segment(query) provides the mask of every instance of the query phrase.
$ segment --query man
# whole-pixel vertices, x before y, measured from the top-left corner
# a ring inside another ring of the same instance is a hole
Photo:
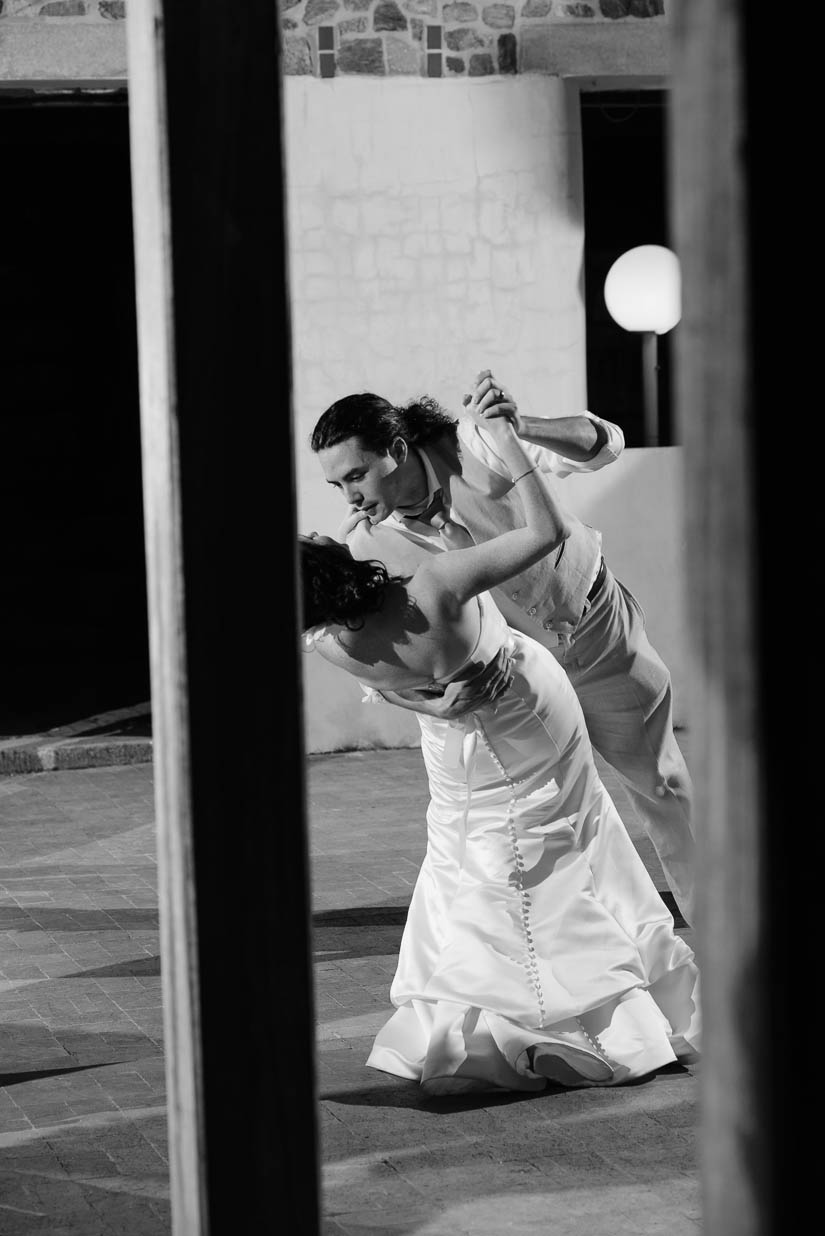
[[[491,594],[510,625],[546,646],[565,669],[581,703],[593,747],[619,775],[655,847],[665,875],[686,921],[693,922],[694,842],[690,821],[691,781],[673,731],[670,672],[646,638],[644,616],[635,598],[613,575],[601,554],[601,534],[568,513],[573,529],[561,548]],[[466,417],[456,422],[428,398],[397,408],[374,394],[363,393],[337,401],[320,418],[310,439],[326,478],[350,504],[351,516],[343,528],[354,557],[382,559],[393,573],[403,573],[422,553],[457,547],[468,536],[477,543],[524,523],[516,486],[480,426]],[[620,428],[589,413],[555,419],[525,416],[488,370],[479,374],[472,400],[484,406],[484,417],[508,416],[537,468],[548,477],[595,470],[615,461],[625,445]],[[394,703],[452,717],[471,706],[466,692],[441,703],[388,696]],[[380,538],[366,534],[364,520],[385,530]]]

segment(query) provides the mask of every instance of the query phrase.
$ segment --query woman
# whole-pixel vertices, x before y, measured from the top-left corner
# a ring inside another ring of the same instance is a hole
[[[568,532],[563,514],[504,417],[483,422],[520,491],[527,525],[479,545],[426,555],[406,576],[391,578],[380,562],[355,562],[346,547],[324,537],[303,538],[301,548],[305,624],[308,644],[375,690],[395,692],[454,684],[469,665],[492,661],[504,646],[509,651],[511,678],[494,702],[477,709],[460,726],[419,714],[431,799],[428,811],[428,848],[412,898],[391,995],[396,1011],[376,1037],[368,1064],[396,1075],[417,1079],[429,1095],[480,1089],[541,1089],[548,1081],[569,1086],[611,1085],[642,1076],[675,1059],[695,1057],[699,1035],[698,972],[596,772],[580,706],[564,672],[545,648],[509,628],[486,593],[561,545]],[[481,418],[492,392],[468,413]]]

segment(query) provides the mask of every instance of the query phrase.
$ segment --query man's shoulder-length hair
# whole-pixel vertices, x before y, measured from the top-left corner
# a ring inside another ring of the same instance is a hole
[[[447,413],[434,398],[424,395],[401,406],[396,406],[371,391],[347,396],[333,403],[321,416],[313,429],[310,439],[311,449],[316,452],[329,448],[351,438],[358,438],[364,448],[378,454],[386,454],[394,440],[400,437],[413,446],[423,447],[445,438],[457,444],[458,421]]]

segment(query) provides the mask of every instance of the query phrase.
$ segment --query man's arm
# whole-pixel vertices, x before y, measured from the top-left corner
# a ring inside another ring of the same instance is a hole
[[[514,425],[517,435],[522,439],[578,462],[585,462],[593,459],[608,442],[608,432],[601,423],[583,415],[558,418],[545,418],[518,414],[518,425]]]
[[[570,471],[588,471],[597,470],[618,458],[624,448],[624,435],[619,426],[586,412],[573,416],[556,418],[529,416],[520,412],[508,390],[500,385],[488,369],[479,374],[474,395],[465,397],[465,406],[472,401],[477,403],[489,389],[499,392],[496,402],[486,408],[484,418],[490,420],[499,417],[508,417],[518,437],[559,457],[557,463],[549,461],[539,466],[564,476]],[[579,467],[565,468],[565,463],[571,463]]]

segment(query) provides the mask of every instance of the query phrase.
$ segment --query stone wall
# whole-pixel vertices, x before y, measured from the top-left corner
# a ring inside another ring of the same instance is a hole
[[[663,23],[665,15],[664,0],[521,0],[488,3],[483,0],[281,0],[285,73],[327,77],[352,74],[373,75],[411,75],[432,77],[508,75],[531,70],[552,70],[552,57],[545,53],[554,28],[608,24],[646,25],[646,18]]]

